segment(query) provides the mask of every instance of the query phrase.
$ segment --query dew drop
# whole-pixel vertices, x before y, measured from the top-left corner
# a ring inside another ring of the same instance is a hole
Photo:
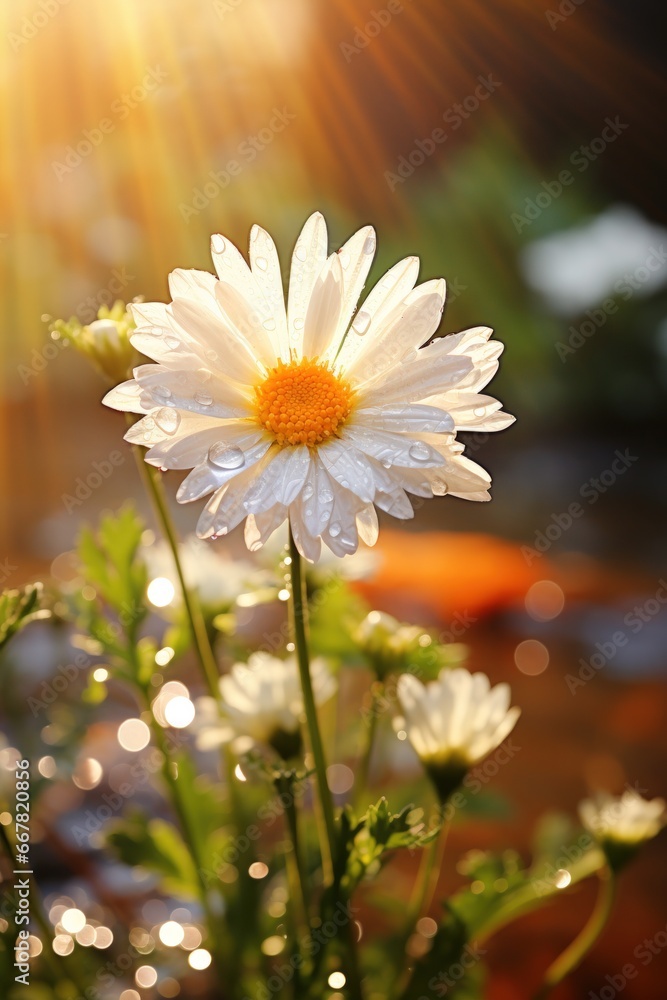
[[[211,395],[203,391],[199,391],[194,394],[194,401],[203,406],[210,406],[214,400]]]
[[[304,326],[304,320],[301,318],[297,318],[296,320],[295,318],[293,325],[295,330],[302,330]]]
[[[312,508],[306,508],[305,511],[306,516],[310,517],[311,515],[312,517]]]
[[[214,253],[221,254],[225,252],[226,246],[225,240],[218,234],[216,234],[211,237],[211,248]]]
[[[216,351],[210,349],[205,352],[205,356],[207,360],[211,361],[213,363],[218,363],[220,359]]]
[[[327,504],[333,502],[334,496],[332,491],[327,489],[321,489],[318,495],[320,502]]]
[[[337,522],[333,522],[329,527],[329,533],[331,537],[337,537],[341,532],[341,525]]]
[[[276,323],[274,318],[269,318],[263,321],[263,328],[270,332],[276,329]]]
[[[145,432],[150,432],[154,430],[155,426],[155,420],[150,416],[143,419],[142,424],[142,430]]]
[[[417,442],[410,446],[408,453],[410,457],[416,461],[427,461],[430,457],[430,450],[423,442]]]
[[[242,450],[236,447],[232,447],[222,442],[218,442],[211,446],[208,452],[208,461],[218,468],[227,470],[239,468],[245,464],[245,456]]]
[[[156,412],[155,419],[158,427],[168,434],[172,434],[176,432],[180,424],[181,420],[179,413],[175,409],[163,407]]]
[[[219,535],[214,533],[209,536],[209,537],[211,541],[217,541],[219,537]]]
[[[266,272],[268,264],[266,258],[260,256],[256,258],[256,264],[259,269]]]
[[[361,310],[356,316],[352,324],[352,327],[358,335],[363,336],[368,330],[371,320],[371,316],[369,312]]]
[[[391,459],[387,458],[386,458],[381,461],[382,466],[386,469],[391,469],[392,465]]]
[[[370,235],[366,239],[363,246],[363,252],[366,254],[370,254],[374,253],[376,246],[376,241],[374,236]]]
[[[177,350],[181,345],[180,341],[175,337],[169,335],[164,338],[165,346],[170,350]]]
[[[306,248],[302,245],[297,245],[294,252],[295,256],[299,261],[304,262],[307,260],[307,252]]]
[[[163,400],[165,401],[170,399],[172,395],[171,389],[166,386],[162,386],[158,385],[151,388],[151,392],[153,396],[157,400]]]
[[[307,501],[307,500],[311,499],[314,493],[314,486],[310,483],[306,483],[303,488],[302,492],[302,496],[303,500]]]
[[[476,407],[473,412],[476,417],[482,417],[484,416],[486,411],[484,407]]]
[[[331,511],[325,510],[320,515],[320,521],[323,525],[324,524],[328,521],[331,515]]]

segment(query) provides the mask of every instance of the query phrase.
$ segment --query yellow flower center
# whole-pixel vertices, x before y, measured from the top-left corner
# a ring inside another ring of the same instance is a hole
[[[303,359],[285,364],[281,362],[269,372],[264,382],[256,387],[256,411],[259,422],[274,435],[279,445],[305,445],[313,447],[329,439],[345,421],[351,412],[353,391],[348,383],[334,374],[327,365],[313,359]]]

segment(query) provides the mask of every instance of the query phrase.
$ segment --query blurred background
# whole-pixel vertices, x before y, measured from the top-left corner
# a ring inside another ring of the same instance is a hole
[[[10,588],[49,575],[83,523],[131,495],[150,518],[123,436],[122,417],[99,404],[105,388],[78,355],[48,338],[47,317],[94,319],[98,308],[119,298],[167,299],[167,274],[175,267],[209,268],[209,234],[221,231],[244,250],[254,221],[271,231],[286,262],[302,221],[317,208],[326,214],[333,249],[364,223],[378,230],[378,253],[369,286],[397,259],[413,252],[422,259],[421,280],[444,274],[450,287],[442,331],[489,324],[507,347],[491,390],[519,420],[502,435],[468,435],[468,454],[492,472],[494,500],[489,506],[442,498],[422,506],[411,523],[385,524],[372,570],[359,587],[374,606],[439,629],[469,646],[472,665],[511,683],[524,715],[515,739],[522,750],[496,781],[516,804],[514,812],[455,831],[454,848],[528,843],[530,826],[548,806],[571,812],[590,789],[637,786],[649,797],[664,793],[667,556],[665,420],[667,416],[667,216],[664,194],[664,86],[658,4],[562,0],[478,2],[318,0],[115,0],[25,0],[0,8],[0,271],[2,275],[0,580]],[[602,942],[557,997],[596,995],[645,940],[665,931],[667,875],[659,846],[651,845],[624,878],[622,902]],[[576,932],[590,902],[585,890],[507,931],[490,953],[494,998],[528,996],[516,973],[519,961],[530,983]],[[4,677],[6,744],[35,759],[54,753],[25,701],[60,661],[45,637],[16,653]],[[666,958],[658,954],[624,990],[628,998],[659,996]],[[124,457],[98,487],[86,479],[118,449]],[[54,855],[67,870],[67,843],[53,820]],[[183,534],[194,529],[197,511],[176,510]],[[232,554],[243,551],[237,534],[216,544]],[[170,472],[166,485],[172,496],[179,480]]]

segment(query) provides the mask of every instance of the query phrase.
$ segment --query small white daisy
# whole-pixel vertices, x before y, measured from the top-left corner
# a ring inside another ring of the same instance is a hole
[[[220,681],[224,716],[222,721],[207,710],[207,704],[201,705],[199,747],[210,748],[233,737],[246,736],[258,743],[270,746],[286,759],[297,754],[301,746],[300,728],[303,712],[303,701],[298,667],[294,656],[283,661],[263,651],[251,654],[247,663],[236,663]],[[317,705],[323,704],[336,692],[336,682],[323,659],[314,657],[310,665],[314,697]],[[219,729],[219,738],[214,731]]]
[[[637,845],[656,836],[667,821],[666,804],[663,799],[657,798],[650,801],[646,800],[633,789],[627,789],[619,798],[606,793],[600,794],[594,799],[586,799],[581,802],[579,808],[580,817],[584,826],[600,841],[608,841],[628,845]]]
[[[146,461],[161,468],[192,469],[176,495],[184,503],[210,495],[196,529],[202,539],[224,535],[245,520],[245,539],[251,550],[259,547],[288,516],[300,552],[315,562],[324,543],[339,557],[355,552],[360,539],[372,546],[379,532],[375,506],[401,519],[414,516],[408,493],[423,497],[448,494],[476,501],[489,499],[490,478],[484,470],[462,455],[463,445],[456,441],[456,430],[497,431],[513,422],[496,399],[479,393],[497,370],[502,344],[490,341],[491,329],[479,327],[430,342],[440,323],[445,297],[445,280],[431,280],[415,287],[420,261],[411,256],[392,267],[356,310],[377,246],[373,229],[366,226],[328,257],[326,222],[318,212],[307,220],[293,253],[286,308],[278,256],[270,235],[255,225],[250,234],[249,266],[235,246],[219,235],[210,242],[217,275],[195,270],[175,270],[170,276],[171,304],[144,303],[131,306],[138,327],[131,340],[136,349],[158,362],[135,368],[134,378],[109,392],[103,401],[111,407],[144,415],[125,436],[128,441],[147,447]]]
[[[398,681],[397,693],[404,715],[401,726],[444,800],[460,782],[468,769],[498,747],[513,729],[520,714],[519,707],[510,707],[510,686],[502,682],[491,689],[488,677],[480,672],[473,674],[463,668],[441,670],[437,680],[424,684],[411,674],[402,674]]]

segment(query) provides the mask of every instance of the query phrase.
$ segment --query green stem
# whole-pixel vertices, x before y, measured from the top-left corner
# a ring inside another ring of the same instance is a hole
[[[336,834],[333,799],[327,781],[327,768],[323,745],[319,727],[310,671],[309,655],[306,632],[307,601],[305,591],[305,578],[301,566],[301,558],[290,527],[289,537],[291,590],[295,647],[300,677],[310,745],[314,763],[324,830],[320,837],[320,847],[325,884],[330,884],[333,876],[333,854]]]
[[[611,913],[615,896],[615,878],[612,872],[608,869],[599,873],[599,889],[595,906],[585,926],[571,943],[551,965],[545,975],[542,985],[535,995],[535,1000],[544,1000],[555,986],[561,982],[573,971],[577,968],[602,934]]]
[[[377,728],[379,696],[383,693],[383,685],[379,682],[374,682],[372,690],[372,696],[370,710],[371,714],[369,719],[365,745],[358,765],[358,775],[355,781],[355,800],[358,807],[360,806],[364,793],[368,792],[370,767]]]
[[[279,796],[286,795],[288,800],[285,809],[285,825],[288,842],[284,853],[289,896],[293,943],[293,955],[300,957],[301,964],[295,970],[293,989],[295,1000],[299,1000],[301,992],[301,976],[308,971],[304,964],[300,949],[301,941],[308,938],[310,928],[308,916],[308,899],[300,854],[297,815],[294,797],[294,775],[284,773],[276,777],[274,785]]]
[[[162,773],[169,792],[173,808],[179,822],[182,835],[187,846],[194,865],[196,869],[200,900],[205,913],[209,930],[209,943],[220,977],[224,976],[224,963],[219,946],[219,936],[217,932],[217,920],[210,903],[208,888],[204,873],[204,863],[192,825],[182,798],[178,781],[172,770],[167,743],[163,730],[150,711],[150,695],[144,691],[147,709],[151,716],[151,726],[155,742],[163,758]]]
[[[445,817],[444,803],[440,803],[437,808],[437,821],[439,829],[434,839],[422,855],[420,866],[408,907],[408,912],[401,952],[401,959],[403,959],[408,939],[414,931],[416,923],[421,915],[427,915],[435,895],[440,876],[450,822]],[[398,979],[395,996],[400,997],[408,990],[412,977],[412,970],[406,965],[402,974]]]
[[[138,469],[173,557],[183,599],[183,603],[191,632],[194,649],[205,679],[210,695],[218,702],[220,701],[219,678],[217,667],[199,604],[195,594],[191,592],[185,580],[180,557],[178,540],[159,471],[145,462],[143,453],[139,446],[134,445],[133,450]]]

